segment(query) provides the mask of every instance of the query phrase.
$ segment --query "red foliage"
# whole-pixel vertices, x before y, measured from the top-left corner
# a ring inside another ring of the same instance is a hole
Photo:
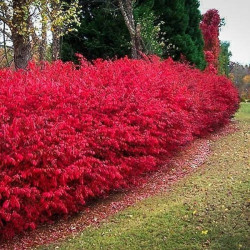
[[[205,45],[204,46],[204,51],[206,60],[208,64],[207,70],[209,71],[216,72],[217,74],[218,66],[218,62],[220,50],[219,31],[219,27],[221,19],[217,9],[209,9],[203,16],[202,21],[200,25],[200,27],[202,31],[203,36]]]
[[[76,212],[89,198],[99,196],[108,191],[124,187],[137,181],[135,177],[145,172],[156,169],[175,150],[188,143],[198,136],[204,135],[227,123],[238,107],[238,95],[232,84],[227,78],[206,73],[169,60],[161,61],[153,56],[149,61],[122,59],[113,62],[97,60],[93,65],[84,61],[78,70],[73,64],[58,61],[52,64],[45,64],[41,69],[32,63],[27,71],[18,71],[4,70],[0,71],[0,235],[11,237],[16,233],[28,229],[34,229],[38,223],[42,223],[60,215]]]

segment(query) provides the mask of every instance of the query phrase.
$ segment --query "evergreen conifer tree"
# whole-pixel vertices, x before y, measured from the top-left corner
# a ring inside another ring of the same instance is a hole
[[[192,64],[195,64],[198,68],[203,69],[205,68],[205,61],[204,57],[203,48],[204,44],[201,31],[199,26],[201,19],[201,15],[199,9],[199,0],[154,0],[154,9],[159,19],[162,23],[161,28],[161,38],[165,44],[163,56],[167,57],[171,57],[176,60],[180,60],[182,56],[188,61]]]
[[[142,35],[144,47],[144,53],[155,53],[165,58],[170,57],[176,60],[184,59],[199,68],[204,69],[206,65],[203,50],[204,44],[200,28],[199,28],[201,17],[198,0],[137,0],[134,6],[136,21],[139,22],[143,19],[142,31]],[[130,37],[123,18],[118,6],[117,1],[90,1],[82,0],[82,19],[80,28],[78,28],[78,32],[74,32],[64,37],[62,58],[65,60],[72,60],[75,53],[81,53],[88,59],[122,57],[126,55],[130,55]]]
[[[82,8],[81,19],[81,24],[78,30],[70,33],[63,38],[62,55],[62,59],[66,61],[71,60],[76,61],[75,53],[81,53],[85,57],[90,60],[98,58],[103,58],[105,59],[117,57],[122,57],[130,53],[129,34],[124,22],[121,12],[117,11],[118,6],[108,5],[107,3],[83,0],[81,3]]]

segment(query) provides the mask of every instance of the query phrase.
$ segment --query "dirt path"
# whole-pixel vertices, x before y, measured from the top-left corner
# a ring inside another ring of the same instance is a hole
[[[209,155],[211,142],[221,137],[233,132],[237,129],[237,125],[234,122],[206,138],[198,139],[191,144],[187,146],[180,152],[171,158],[170,162],[164,166],[158,171],[147,175],[142,178],[142,185],[125,190],[113,193],[106,197],[93,201],[87,206],[85,206],[81,212],[73,216],[59,220],[50,225],[46,224],[39,227],[34,231],[24,233],[9,241],[0,242],[0,249],[16,249],[20,250],[38,246],[64,239],[69,235],[73,235],[83,230],[88,226],[102,222],[110,216],[134,204],[139,201],[162,192],[167,192],[171,190],[173,184],[185,176],[193,172],[205,162]]]

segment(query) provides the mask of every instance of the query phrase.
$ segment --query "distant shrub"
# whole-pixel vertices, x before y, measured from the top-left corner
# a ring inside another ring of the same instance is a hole
[[[71,63],[56,62],[38,67],[31,63],[28,70],[15,72],[6,69],[0,71],[0,235],[8,237],[27,229],[34,229],[38,223],[42,223],[52,219],[56,215],[70,214],[77,211],[91,197],[96,197],[111,190],[122,188],[137,181],[135,177],[145,172],[157,169],[172,153],[198,136],[202,136],[228,123],[232,115],[238,108],[238,94],[230,80],[224,77],[201,72],[170,60],[162,61],[155,57],[145,60],[130,60],[126,58],[114,61],[97,60],[93,64],[83,61],[79,69]]]

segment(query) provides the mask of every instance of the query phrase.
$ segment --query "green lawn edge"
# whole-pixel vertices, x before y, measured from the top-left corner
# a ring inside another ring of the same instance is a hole
[[[61,242],[39,247],[39,249],[158,249],[250,249],[249,226],[248,222],[249,212],[249,186],[250,125],[250,103],[242,103],[239,111],[235,116],[239,130],[212,143],[211,147],[212,153],[204,165],[192,175],[184,178],[174,185],[171,191],[143,200],[111,217],[99,226],[90,226],[85,230],[77,235]]]

